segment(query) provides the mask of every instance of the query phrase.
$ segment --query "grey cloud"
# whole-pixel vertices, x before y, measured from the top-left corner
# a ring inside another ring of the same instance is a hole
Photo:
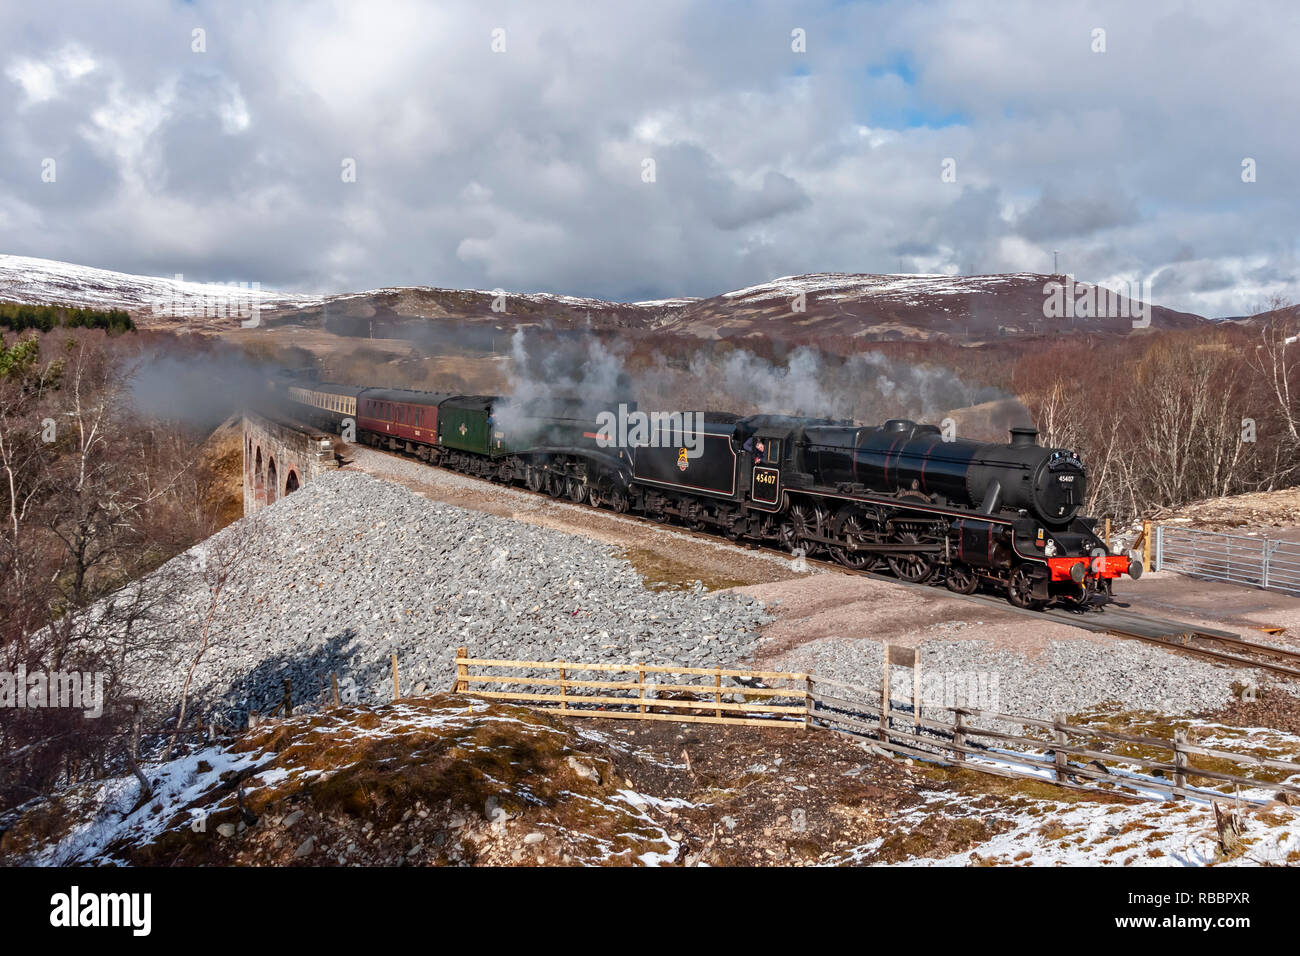
[[[711,221],[721,229],[730,230],[757,223],[808,206],[811,200],[795,180],[776,172],[768,171],[763,178],[762,186],[756,190],[733,189],[723,194],[719,208],[711,217]]]
[[[1130,225],[1138,221],[1137,204],[1131,198],[1120,196],[1063,197],[1048,191],[1015,222],[1016,232],[1030,239],[1050,241],[1084,236],[1121,226]]]
[[[931,271],[1046,270],[1056,247],[1079,278],[1164,275],[1159,304],[1191,311],[1239,312],[1279,286],[1300,294],[1292,262],[1261,270],[1257,261],[1280,262],[1300,207],[1289,173],[1300,164],[1300,132],[1277,118],[1294,115],[1298,13],[1280,0],[1241,12],[1207,3],[986,6],[975,19],[961,3],[841,5],[829,1],[735,7],[695,0],[642,4],[383,3],[190,6],[77,0],[54,7],[0,9],[0,63],[48,62],[73,43],[95,60],[94,72],[58,82],[54,98],[34,103],[8,74],[0,77],[0,249],[134,271],[323,291],[409,283],[558,291],[623,299],[708,295],[791,272],[920,269]],[[57,187],[38,182],[43,149],[61,156]],[[939,162],[959,158],[959,184],[939,182]],[[1090,29],[1106,24],[1108,53],[1089,52]],[[807,29],[808,55],[790,52],[790,29]],[[490,52],[489,30],[506,27],[508,52]],[[208,53],[190,53],[190,30],[207,29]],[[1240,182],[1243,156],[1259,161],[1258,182]],[[358,182],[340,182],[342,158],[358,160]],[[641,160],[656,158],[658,182],[641,182]],[[915,83],[890,73],[904,54]],[[234,100],[242,100],[248,123],[230,122]]]

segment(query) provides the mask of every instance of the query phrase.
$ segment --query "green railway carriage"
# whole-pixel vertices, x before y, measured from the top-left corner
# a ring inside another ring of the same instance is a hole
[[[495,457],[508,452],[501,434],[494,434],[493,421],[493,408],[497,400],[494,396],[461,396],[448,397],[441,404],[439,410],[439,442],[445,448],[491,457]]]

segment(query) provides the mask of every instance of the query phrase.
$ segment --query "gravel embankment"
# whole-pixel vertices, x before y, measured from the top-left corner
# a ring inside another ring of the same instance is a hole
[[[251,519],[244,519],[159,570],[178,582],[164,650],[137,653],[129,682],[136,693],[163,707],[174,706],[212,604],[210,584],[224,549],[256,527],[246,558],[235,566],[215,606],[210,647],[201,658],[191,695],[205,715],[215,711],[237,721],[251,708],[265,714],[281,699],[283,678],[291,678],[296,704],[310,707],[323,700],[332,673],[365,704],[392,699],[391,654],[397,653],[403,693],[448,689],[455,677],[455,648],[465,645],[471,656],[531,660],[626,661],[693,666],[734,666],[752,655],[768,616],[759,602],[741,594],[648,591],[616,548],[562,532],[428,501],[400,486],[357,473],[339,472],[321,476]]]
[[[362,704],[391,700],[391,654],[398,654],[403,694],[450,688],[456,647],[478,657],[730,667],[749,663],[761,645],[760,627],[774,620],[758,599],[736,592],[650,591],[614,545],[513,519],[430,501],[400,485],[355,472],[336,472],[317,479],[275,505],[172,561],[158,573],[178,581],[163,650],[138,651],[132,659],[131,691],[165,709],[174,708],[210,607],[209,583],[224,546],[257,528],[247,559],[235,567],[216,605],[209,647],[195,673],[191,710],[240,722],[250,708],[265,714],[280,701],[284,678],[291,679],[297,708],[324,702],[332,673]],[[1127,641],[1061,640],[1028,657],[977,638],[957,639],[950,627],[922,624],[923,694],[928,705],[961,704],[1039,718],[1098,707],[1187,713],[1217,709],[1231,699],[1231,685],[1253,676]],[[833,631],[763,664],[874,688],[880,680],[881,645],[874,639],[840,639]],[[911,672],[896,670],[896,698],[910,698]],[[570,679],[622,679],[617,675],[569,670]]]
[[[995,647],[985,640],[927,640],[920,646],[923,715],[928,707],[967,705],[1008,714],[1049,719],[1056,713],[1074,714],[1105,704],[1108,710],[1149,710],[1170,713],[1198,712],[1222,707],[1232,696],[1231,684],[1250,681],[1252,674],[1206,663],[1132,641],[1117,640],[1109,645],[1090,640],[1053,641],[1044,652],[1031,658]],[[873,641],[827,639],[797,648],[781,656],[780,665],[848,683],[876,687],[881,680],[881,646]],[[890,672],[895,705],[912,698],[912,670],[896,667]],[[935,710],[934,718],[949,721],[952,716]]]

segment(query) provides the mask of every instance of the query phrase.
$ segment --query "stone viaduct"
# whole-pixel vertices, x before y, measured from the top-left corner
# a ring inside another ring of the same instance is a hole
[[[244,514],[249,515],[291,493],[323,472],[337,468],[331,436],[306,426],[283,423],[252,412],[246,412],[243,418],[243,482]]]

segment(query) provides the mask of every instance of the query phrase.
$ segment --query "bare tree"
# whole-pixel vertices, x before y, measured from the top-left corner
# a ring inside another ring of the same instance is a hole
[[[1267,316],[1260,329],[1260,342],[1249,357],[1250,366],[1262,376],[1284,431],[1292,448],[1300,448],[1300,307],[1276,296],[1269,304]]]
[[[186,547],[209,526],[201,512],[206,493],[193,465],[196,441],[175,426],[142,420],[129,402],[128,346],[108,341],[102,333],[80,330],[29,338],[10,348],[0,341],[0,644],[7,669],[96,671],[108,674],[108,704],[114,700],[129,657],[164,639],[171,583],[166,577],[142,577]],[[5,708],[0,714],[0,761],[7,769],[0,781],[0,806],[38,793],[64,773],[69,777],[102,767],[115,749],[116,717],[84,721],[62,709]],[[43,360],[41,352],[57,342],[56,361]]]
[[[224,634],[219,628],[218,617],[233,577],[249,558],[264,535],[264,528],[255,515],[227,529],[209,541],[199,545],[192,552],[196,568],[206,588],[207,602],[198,620],[199,634],[181,689],[177,722],[163,759],[168,759],[175,748],[179,734],[183,731],[188,709],[190,688],[199,665],[212,647],[219,643]]]

